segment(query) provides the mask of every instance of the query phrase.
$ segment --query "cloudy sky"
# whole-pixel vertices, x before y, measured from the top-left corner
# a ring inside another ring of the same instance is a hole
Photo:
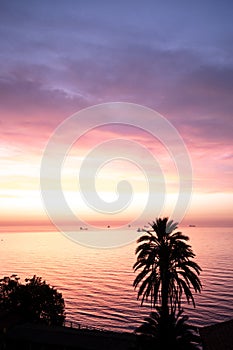
[[[0,0],[0,98],[1,206],[1,224],[9,224],[42,222],[47,218],[40,195],[40,167],[44,149],[55,128],[70,116],[84,108],[107,102],[130,102],[153,109],[166,118],[178,130],[186,145],[192,162],[193,174],[192,200],[184,220],[201,224],[232,224],[232,188],[233,82],[233,6],[231,1],[128,1],[77,0],[59,1]],[[95,142],[108,139],[110,134],[118,137],[124,134],[135,136],[132,130],[127,133],[121,128],[114,131],[108,129],[95,131],[90,144],[84,140],[67,160],[67,174],[72,171],[72,158],[83,159],[82,150],[95,146]],[[134,183],[136,191],[142,194],[145,189],[136,169],[128,165],[127,175]],[[102,173],[103,179],[112,179],[112,169],[121,179],[122,165],[116,162]],[[172,172],[166,165],[167,159],[165,154],[160,167]],[[105,195],[112,192],[109,188],[99,187]],[[75,193],[75,187],[67,186],[67,191]],[[115,220],[128,216],[122,212]],[[96,214],[95,220],[105,220]],[[133,220],[133,210],[129,216]],[[163,155],[163,150],[158,154]]]

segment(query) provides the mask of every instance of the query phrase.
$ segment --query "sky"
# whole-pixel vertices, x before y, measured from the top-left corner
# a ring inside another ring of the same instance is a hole
[[[40,192],[40,170],[45,148],[55,129],[70,116],[86,108],[103,103],[122,102],[137,104],[156,111],[172,124],[184,141],[191,160],[193,173],[191,200],[182,222],[200,225],[233,225],[232,184],[233,86],[233,26],[232,17],[233,5],[231,1],[116,1],[59,1],[32,1],[0,0],[0,7],[0,152],[1,156],[0,225],[34,225],[50,222]],[[144,180],[143,170],[149,166],[145,163],[139,167],[128,160],[111,159],[114,146],[109,152],[109,162],[103,165],[96,177],[96,189],[104,201],[111,202],[117,198],[116,187],[119,181],[127,179],[134,189],[134,201],[124,210],[112,216],[95,211],[81,200],[77,175],[85,157],[102,142],[118,138],[140,142],[154,154],[166,180],[166,206],[162,214],[169,215],[170,206],[178,192],[176,168],[164,147],[156,140],[144,132],[122,126],[115,128],[110,126],[105,128],[97,128],[81,138],[71,149],[64,162],[62,185],[66,199],[81,222],[104,225],[108,222],[124,224],[133,222],[148,199],[148,181]],[[158,212],[150,207],[147,220],[154,220]],[[122,144],[118,147],[122,158],[126,146]],[[106,156],[106,149],[101,152]]]

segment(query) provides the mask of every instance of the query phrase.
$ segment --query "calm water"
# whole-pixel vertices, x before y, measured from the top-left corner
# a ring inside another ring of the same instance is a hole
[[[67,319],[81,324],[119,331],[132,331],[150,311],[150,307],[141,307],[132,285],[135,276],[132,269],[135,259],[134,253],[136,245],[135,243],[120,248],[104,249],[96,249],[83,247],[65,238],[60,232],[7,232],[2,230],[0,234],[0,255],[1,277],[15,273],[22,279],[36,274],[61,291],[66,303]],[[196,255],[196,262],[200,264],[203,270],[201,277],[203,288],[201,295],[196,295],[196,309],[188,308],[184,311],[190,315],[190,321],[198,326],[205,325],[233,318],[233,228],[192,228],[188,227],[179,229],[190,237],[190,243]],[[131,234],[126,231],[120,234]],[[92,234],[88,230],[86,234]]]

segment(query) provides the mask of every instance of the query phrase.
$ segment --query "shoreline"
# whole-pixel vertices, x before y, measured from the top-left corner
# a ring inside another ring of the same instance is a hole
[[[44,350],[56,349],[57,350],[69,350],[73,349],[88,350],[94,350],[107,349],[116,350],[120,349],[125,350],[133,349],[136,345],[137,338],[134,333],[106,331],[107,330],[79,329],[62,326],[50,326],[26,323],[24,324],[19,324],[12,327],[4,333],[2,333],[1,340],[1,344],[7,345],[6,346],[5,350],[18,348],[29,349],[37,349],[43,347]]]
[[[7,350],[12,350],[18,348],[35,350],[43,348],[43,350],[72,350],[76,349],[83,350],[100,350],[104,349],[119,350],[117,349],[126,350],[140,349],[140,339],[134,332],[118,332],[93,329],[79,329],[62,326],[50,326],[27,323],[19,324],[19,323],[9,327],[8,329],[2,328],[0,334],[0,345]],[[233,342],[233,318],[231,320],[214,324],[210,326],[202,327],[198,328],[203,348],[205,349],[220,350],[230,349]]]

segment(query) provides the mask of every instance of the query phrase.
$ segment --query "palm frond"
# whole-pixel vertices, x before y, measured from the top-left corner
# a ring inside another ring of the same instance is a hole
[[[145,230],[137,241],[138,246],[135,251],[137,259],[133,266],[134,272],[139,273],[132,284],[138,291],[138,299],[141,299],[142,304],[150,299],[151,305],[155,306],[160,304],[163,305],[167,304],[166,310],[174,311],[181,309],[182,297],[184,295],[187,301],[192,303],[195,308],[193,292],[200,292],[202,287],[199,277],[201,271],[200,267],[193,259],[195,255],[189,242],[189,237],[181,232],[176,230],[178,226],[177,223],[167,218],[158,218],[150,224],[151,229]]]

